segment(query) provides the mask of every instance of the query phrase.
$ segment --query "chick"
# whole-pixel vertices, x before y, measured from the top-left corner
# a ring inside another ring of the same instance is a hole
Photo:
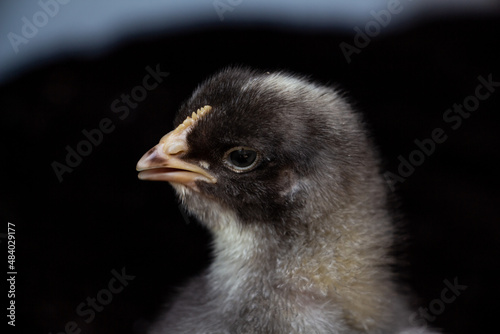
[[[406,298],[399,293],[390,267],[393,262],[390,252],[394,237],[394,227],[387,209],[386,188],[379,172],[378,159],[360,118],[338,91],[283,72],[271,73],[243,68],[228,68],[215,75],[197,88],[191,98],[181,107],[175,122],[177,126],[141,158],[137,165],[140,180],[167,181],[172,185],[186,209],[210,230],[214,238],[214,261],[206,271],[189,282],[152,329],[151,333],[402,333],[431,333],[424,328],[412,328],[408,322],[411,318]]]

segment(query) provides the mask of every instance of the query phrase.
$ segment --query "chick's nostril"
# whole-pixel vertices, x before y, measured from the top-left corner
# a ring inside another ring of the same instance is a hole
[[[187,148],[184,141],[175,141],[177,142],[172,142],[168,144],[170,145],[165,145],[164,150],[165,153],[169,155],[175,155],[180,154],[186,151],[188,149]]]

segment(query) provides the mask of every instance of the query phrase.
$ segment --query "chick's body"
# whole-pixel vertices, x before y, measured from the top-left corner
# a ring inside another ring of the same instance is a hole
[[[393,225],[386,208],[386,190],[378,170],[378,160],[359,117],[336,91],[284,73],[267,73],[232,67],[219,73],[202,84],[181,108],[175,124],[182,124],[145,155],[138,164],[143,179],[170,181],[186,208],[210,229],[214,237],[214,263],[201,275],[191,280],[154,327],[152,333],[427,333],[424,329],[409,327],[410,314],[405,298],[399,294],[390,269],[392,262],[389,250],[393,242]],[[173,175],[187,169],[183,177]]]

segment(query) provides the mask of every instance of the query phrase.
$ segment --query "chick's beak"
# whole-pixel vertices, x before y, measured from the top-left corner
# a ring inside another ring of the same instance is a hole
[[[137,163],[136,170],[139,171],[138,178],[142,180],[161,181],[171,182],[185,185],[195,190],[198,190],[195,181],[203,181],[209,183],[216,183],[216,178],[203,168],[191,163],[184,161],[180,157],[189,150],[186,141],[185,134],[180,134],[175,131],[173,131],[163,137],[158,144],[148,151]]]

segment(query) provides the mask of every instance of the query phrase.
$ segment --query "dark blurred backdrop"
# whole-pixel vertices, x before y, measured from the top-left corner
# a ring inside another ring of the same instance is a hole
[[[210,236],[192,217],[185,218],[168,183],[140,182],[134,167],[139,158],[172,128],[173,117],[180,104],[205,77],[230,64],[243,64],[267,70],[284,69],[308,75],[315,80],[343,88],[367,120],[384,159],[383,170],[397,174],[401,157],[407,160],[418,147],[414,141],[430,139],[435,128],[442,128],[447,137],[408,177],[394,185],[408,229],[408,281],[418,296],[414,310],[429,308],[428,325],[442,328],[445,333],[486,333],[498,317],[500,241],[498,176],[500,103],[500,15],[431,15],[373,35],[369,42],[356,36],[355,25],[364,31],[364,25],[355,23],[348,29],[259,22],[248,19],[243,22],[199,21],[183,27],[158,29],[124,40],[91,55],[75,51],[37,63],[36,59],[5,76],[0,87],[1,160],[0,215],[3,233],[7,232],[7,221],[16,224],[17,307],[16,328],[21,333],[56,333],[81,329],[83,333],[142,333],[179,285],[210,262]],[[468,286],[452,303],[440,302],[446,280]],[[90,312],[83,316],[76,309],[89,310],[87,297],[113,298],[89,322]],[[443,118],[449,108],[465,102],[473,106],[469,116],[447,122]],[[112,294],[103,291],[114,276],[113,271],[131,276],[122,291]],[[58,177],[53,166],[66,165],[67,150],[79,150],[86,154]],[[474,107],[476,89],[483,77],[499,84],[490,84],[491,94]],[[144,76],[159,69],[163,73],[154,89],[142,90]],[[366,43],[347,61],[340,46],[343,41],[354,47]],[[95,144],[87,145],[86,133],[93,133]],[[5,233],[0,241],[5,250]],[[132,96],[127,108],[125,98]]]

